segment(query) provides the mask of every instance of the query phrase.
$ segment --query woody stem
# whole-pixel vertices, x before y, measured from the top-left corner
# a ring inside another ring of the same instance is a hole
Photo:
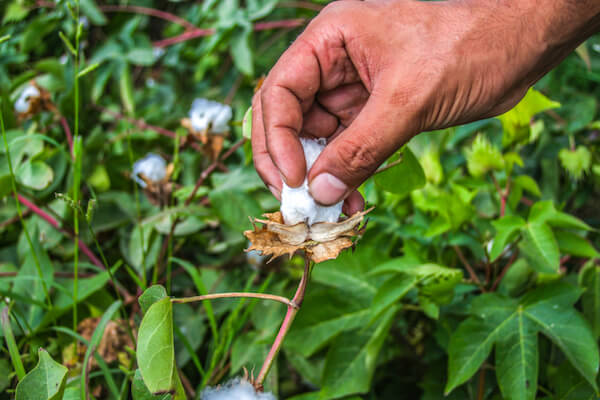
[[[262,390],[264,381],[274,361],[280,350],[284,340],[298,312],[303,301],[310,273],[310,260],[306,254],[305,256],[305,262],[304,271],[301,279],[295,294],[291,301],[292,305],[288,305],[288,309],[278,333],[266,358],[262,366],[258,376],[253,386],[258,390]]]

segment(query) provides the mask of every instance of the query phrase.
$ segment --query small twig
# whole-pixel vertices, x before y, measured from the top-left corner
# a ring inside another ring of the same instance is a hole
[[[74,159],[73,146],[73,139],[71,131],[67,121],[65,117],[61,115],[60,116],[60,122],[64,130],[67,140],[69,147],[70,152],[72,159]]]
[[[20,220],[18,215],[17,215],[13,217],[0,223],[0,229],[3,229],[8,226],[18,222]],[[31,211],[30,209],[26,209],[22,212],[22,216],[24,217],[28,215]]]
[[[289,307],[298,308],[298,305],[292,301],[284,297],[275,295],[259,293],[245,292],[229,292],[227,293],[219,293],[196,296],[187,297],[181,298],[172,298],[170,302],[177,303],[188,303],[206,300],[216,299],[223,298],[255,298],[265,300],[270,300],[279,302],[284,304]]]
[[[478,387],[478,391],[477,400],[482,400],[484,399],[485,391],[485,369],[481,367],[480,371]]]
[[[377,169],[373,175],[378,174],[387,170],[403,162],[403,155],[401,154],[399,159],[389,163],[386,165]]]
[[[131,13],[147,15],[165,20],[184,27],[189,30],[198,29],[195,25],[186,20],[175,15],[167,12],[156,9],[146,7],[129,5],[99,5],[100,10],[107,12],[129,12]]]
[[[47,222],[53,227],[70,238],[72,239],[74,236],[73,234],[65,229],[61,228],[57,220],[56,220],[51,216],[28,199],[23,196],[19,194],[18,196],[18,200],[29,209],[34,213]],[[83,241],[79,240],[78,245],[79,249],[88,257],[93,264],[104,270],[107,268],[104,265],[87,246]]]
[[[511,257],[501,272],[495,280],[490,290],[494,292],[497,288],[502,279],[513,264],[515,262],[518,255],[518,250],[515,250]]]
[[[161,48],[170,46],[178,43],[197,38],[213,35],[217,30],[213,28],[198,28],[189,30],[179,35],[169,38],[157,41],[153,43],[153,46]],[[306,23],[306,19],[290,19],[288,20],[272,21],[257,23],[254,26],[254,31],[260,31],[281,28],[293,28],[301,26]]]
[[[481,287],[481,282],[476,274],[474,270],[463,254],[461,249],[456,245],[452,245],[455,252],[465,268],[468,272],[473,282],[474,282]]]
[[[253,386],[258,390],[262,390],[264,381],[276,357],[280,350],[284,340],[298,312],[303,301],[310,273],[310,258],[305,254],[305,260],[304,271],[296,292],[291,302],[297,306],[295,307],[288,304],[288,309],[278,333],[266,358],[262,366],[258,376]]]

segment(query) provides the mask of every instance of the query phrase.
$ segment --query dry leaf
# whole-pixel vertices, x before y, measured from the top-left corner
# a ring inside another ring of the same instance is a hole
[[[181,121],[181,125],[187,129],[192,137],[196,139],[202,143],[202,152],[206,155],[213,161],[217,159],[223,148],[224,144],[224,139],[228,132],[215,134],[209,131],[210,129],[203,131],[195,131],[189,118],[183,118]]]
[[[126,321],[122,320],[112,321],[111,319],[107,324],[102,338],[96,350],[106,363],[111,363],[118,360],[120,353],[126,352],[126,347],[133,349],[134,347],[130,337],[127,332]],[[100,320],[100,316],[95,318],[87,318],[81,321],[78,326],[78,333],[89,342]],[[82,344],[78,344],[78,352],[82,360],[86,350],[86,346]],[[96,361],[92,358],[92,367],[96,366]],[[129,321],[133,329],[133,322]]]
[[[297,250],[303,250],[313,262],[317,263],[336,258],[342,250],[354,246],[353,238],[360,236],[364,230],[364,226],[360,226],[366,214],[373,209],[359,212],[348,218],[337,223],[330,223],[326,222],[316,223],[309,227],[306,223],[302,222],[294,225],[285,225],[280,212],[263,215],[268,219],[259,219],[251,218],[254,229],[243,232],[252,244],[246,251],[256,250],[265,255],[271,256],[271,260],[279,256],[287,254],[291,257]],[[260,223],[263,227],[258,227],[256,223]]]

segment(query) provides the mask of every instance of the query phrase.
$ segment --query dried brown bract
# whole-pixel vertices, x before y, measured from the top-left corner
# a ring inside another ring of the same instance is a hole
[[[191,137],[202,143],[202,151],[213,161],[217,159],[223,148],[226,133],[212,133],[209,129],[201,131],[198,131],[193,128],[190,118],[183,118],[181,121],[181,125],[187,129]]]
[[[303,222],[293,225],[285,225],[280,211],[263,215],[268,219],[251,218],[254,229],[243,232],[252,245],[245,251],[257,250],[262,254],[272,256],[271,260],[279,256],[287,254],[291,257],[297,250],[303,250],[313,262],[317,263],[331,259],[335,259],[341,251],[354,245],[356,238],[362,235],[366,224],[361,225],[365,215],[374,208],[370,208],[366,211],[358,212],[348,218],[336,223],[322,222],[316,223],[310,226]],[[263,224],[259,228],[256,223]]]

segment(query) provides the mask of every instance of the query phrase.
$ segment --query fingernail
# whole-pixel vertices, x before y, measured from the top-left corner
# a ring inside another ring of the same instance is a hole
[[[272,194],[279,200],[281,200],[281,195],[280,193],[274,186],[268,185],[268,187]]]
[[[348,189],[348,186],[338,178],[328,173],[322,173],[315,177],[310,184],[309,190],[314,199],[319,203],[326,205],[331,205],[336,203],[342,199]]]

